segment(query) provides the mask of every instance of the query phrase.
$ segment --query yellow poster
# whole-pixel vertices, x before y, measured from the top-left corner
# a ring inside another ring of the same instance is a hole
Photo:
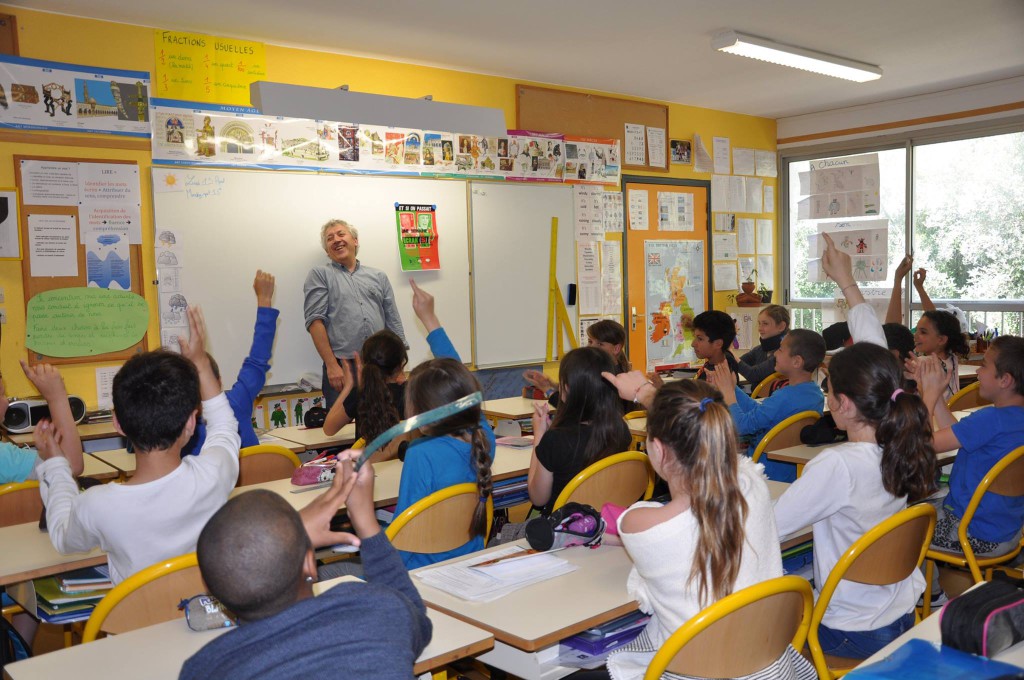
[[[263,43],[184,32],[155,30],[156,69],[152,84],[153,96],[159,98],[231,105],[250,106],[250,83],[266,78],[265,47]]]

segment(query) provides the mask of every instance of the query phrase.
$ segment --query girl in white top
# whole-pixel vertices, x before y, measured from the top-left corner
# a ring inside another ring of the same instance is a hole
[[[876,317],[863,314],[857,321],[879,326],[863,334],[870,342],[858,342],[834,356],[829,367],[828,405],[838,428],[846,430],[849,442],[824,450],[806,465],[804,472],[775,503],[775,516],[781,537],[812,523],[814,539],[814,580],[819,588],[844,552],[869,529],[932,492],[935,475],[935,456],[931,441],[928,412],[920,398],[901,390],[902,366],[878,341],[881,329]],[[914,625],[914,607],[926,584],[917,569],[906,580],[890,586],[873,586],[844,581],[837,587],[818,631],[824,653],[850,658],[866,658]],[[826,273],[838,283],[854,312],[864,300],[853,280],[849,257],[836,249],[826,233],[827,248],[822,260]]]
[[[684,623],[710,604],[738,590],[782,575],[780,549],[763,467],[739,454],[735,426],[718,390],[702,381],[685,380],[666,385],[656,392],[640,372],[619,375],[603,374],[619,388],[620,397],[638,399],[648,410],[648,452],[655,471],[667,481],[672,497],[668,503],[638,502],[621,515],[618,522],[619,535],[634,564],[628,580],[628,592],[652,618],[636,641],[609,657],[608,671],[615,680],[640,680],[657,649]],[[782,657],[755,677],[788,678],[815,678],[814,669],[791,648]]]

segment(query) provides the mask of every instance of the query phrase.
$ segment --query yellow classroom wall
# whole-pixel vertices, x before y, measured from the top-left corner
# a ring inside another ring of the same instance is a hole
[[[266,44],[267,80],[331,88],[347,83],[355,91],[410,97],[432,94],[435,100],[501,108],[509,128],[515,127],[514,83],[526,81]],[[154,71],[153,28],[59,15],[0,5],[0,12],[16,15],[20,56],[92,66],[147,71]],[[150,341],[152,347],[159,342],[156,289],[151,282],[154,274],[149,140],[134,149],[110,149],[109,145],[133,146],[125,138],[91,135],[16,132],[0,135],[0,186],[14,186],[13,155],[26,154],[69,157],[130,159],[139,162],[143,187],[143,254],[145,294],[151,306]],[[776,150],[776,120],[669,103],[669,138],[692,139],[695,132],[703,137],[710,153],[712,136],[730,137],[732,147]],[[34,392],[17,364],[24,356],[25,315],[21,262],[0,262],[0,285],[4,290],[8,323],[3,328],[3,349],[0,366],[9,394],[25,395]],[[61,367],[70,392],[83,397],[91,409],[96,407],[95,368],[103,364],[89,363]],[[671,166],[668,173],[627,173],[677,178],[710,180],[710,175],[694,173],[691,166]],[[94,141],[95,147],[31,143],[39,138]],[[775,212],[775,290],[779,290],[779,212]],[[729,304],[725,293],[714,294],[714,307],[721,309]],[[776,208],[780,205],[776,178],[766,178],[766,184],[776,186]],[[680,93],[681,98],[700,100],[700,93]],[[683,67],[676,64],[663,64],[665,70]],[[178,26],[159,26],[163,29],[178,29]]]

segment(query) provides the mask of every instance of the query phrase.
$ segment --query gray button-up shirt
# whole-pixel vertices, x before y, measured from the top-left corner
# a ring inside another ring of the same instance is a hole
[[[386,328],[397,334],[407,346],[402,323],[389,279],[382,271],[361,265],[358,261],[353,272],[333,261],[313,268],[309,273],[304,284],[304,315],[307,331],[314,320],[321,320],[325,325],[333,352],[338,357],[350,357],[361,349],[363,343],[372,334]]]

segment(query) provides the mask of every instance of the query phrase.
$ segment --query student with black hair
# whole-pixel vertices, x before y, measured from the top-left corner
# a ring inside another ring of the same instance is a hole
[[[959,372],[960,361],[967,358],[970,353],[970,348],[959,321],[951,312],[935,310],[925,312],[918,321],[914,336],[916,350],[919,356],[935,355],[946,379],[946,385],[942,399],[947,400],[960,389]]]
[[[491,467],[495,449],[495,436],[478,405],[465,410],[437,423],[420,429],[423,436],[408,445],[401,474],[398,501],[394,512],[396,516],[416,502],[437,491],[457,484],[476,482],[479,494],[479,500],[470,523],[470,532],[473,538],[460,547],[444,552],[431,554],[400,551],[403,561],[409,569],[438,562],[482,549],[486,527],[486,499],[492,492]],[[413,306],[415,313],[428,332],[427,341],[435,358],[422,363],[410,373],[405,392],[405,410],[408,417],[431,410],[481,390],[478,381],[461,362],[456,351],[435,314],[434,297],[410,281],[414,291]]]
[[[233,411],[214,374],[205,347],[205,322],[198,307],[188,308],[190,339],[179,338],[181,354],[160,350],[134,356],[123,365],[113,380],[114,426],[134,447],[137,465],[135,474],[125,483],[99,485],[80,493],[53,433],[47,428],[38,433],[41,462],[38,468],[50,539],[60,553],[84,552],[99,547],[108,554],[111,580],[116,584],[140,570],[166,558],[192,552],[204,524],[227,499],[238,478],[239,434]],[[206,441],[199,455],[182,458],[179,452],[195,431],[200,405],[207,425]]]
[[[602,378],[602,373],[618,373],[616,364],[608,353],[595,347],[573,349],[564,356],[559,365],[559,404],[552,421],[548,403],[536,403],[533,418],[534,448],[528,476],[528,489],[531,502],[545,515],[551,513],[554,502],[569,481],[589,465],[609,455],[627,450],[631,442],[629,430],[622,416],[621,401],[615,389]]]
[[[735,322],[732,317],[722,311],[712,310],[697,315],[691,322],[694,335],[691,345],[697,357],[706,360],[695,376],[696,379],[708,380],[707,370],[726,362],[730,371],[738,376],[738,362],[729,349],[736,336]]]
[[[927,410],[921,399],[902,390],[902,367],[885,346],[881,326],[853,279],[850,257],[836,248],[826,233],[827,246],[821,262],[826,273],[838,284],[850,305],[851,328],[860,314],[875,321],[866,342],[858,342],[838,353],[830,362],[828,404],[838,427],[846,431],[850,441],[825,449],[806,465],[803,473],[774,504],[780,538],[811,523],[814,537],[814,580],[822,585],[844,552],[867,531],[912,503],[925,499],[933,490],[936,466]],[[901,582],[883,587],[846,580],[838,585],[818,631],[824,653],[849,658],[867,658],[914,625],[914,608],[926,584],[917,569]]]
[[[372,678],[386,680],[411,680],[414,663],[431,638],[431,624],[422,601],[398,555],[378,526],[373,505],[373,466],[367,463],[355,474],[351,463],[359,454],[358,450],[341,453],[333,486],[299,513],[277,494],[257,489],[233,497],[208,521],[198,540],[197,555],[202,576],[211,593],[235,615],[240,626],[214,639],[184,663],[178,680],[218,678],[274,680],[304,677]],[[359,545],[366,582],[343,582],[314,597],[313,586],[317,572],[313,549],[339,543]],[[357,536],[329,531],[330,520],[343,504]]]

